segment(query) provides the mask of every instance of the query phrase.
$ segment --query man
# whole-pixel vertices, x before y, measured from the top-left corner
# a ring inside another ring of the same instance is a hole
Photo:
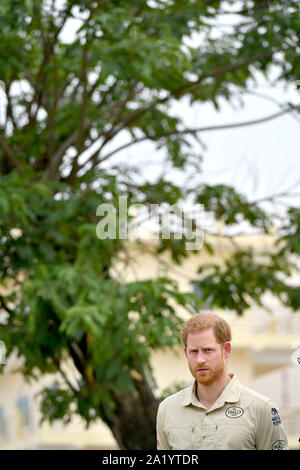
[[[168,397],[162,401],[159,407],[157,417],[157,448],[163,450],[206,450],[280,450],[287,449],[287,438],[275,403],[270,399],[248,388],[241,385],[236,375],[228,372],[228,366],[227,362],[231,351],[231,330],[229,324],[218,315],[201,313],[194,316],[184,324],[182,331],[185,352],[190,370],[195,380],[192,385]]]

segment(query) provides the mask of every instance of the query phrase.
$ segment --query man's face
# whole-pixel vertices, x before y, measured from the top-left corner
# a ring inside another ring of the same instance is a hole
[[[210,385],[216,381],[224,372],[226,365],[225,359],[229,356],[230,350],[230,343],[225,343],[224,346],[216,342],[215,336],[213,330],[210,328],[201,332],[189,334],[187,340],[187,347],[184,348],[190,370],[193,376],[199,384]]]

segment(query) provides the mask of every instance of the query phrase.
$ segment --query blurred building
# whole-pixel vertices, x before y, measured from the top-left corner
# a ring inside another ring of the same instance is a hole
[[[274,399],[279,407],[282,420],[287,430],[290,448],[298,448],[298,438],[300,434],[300,365],[293,361],[294,353],[300,346],[300,312],[292,312],[283,306],[271,295],[266,295],[263,300],[269,311],[254,305],[240,318],[232,311],[213,311],[225,317],[231,325],[233,334],[232,351],[229,361],[229,371],[237,374],[242,383]],[[12,373],[17,360],[12,358],[5,368],[5,374],[0,375],[0,449],[113,449],[117,446],[109,429],[101,422],[86,430],[80,418],[76,418],[69,425],[57,424],[51,426],[45,423],[40,425],[39,401],[35,394],[42,386],[53,382],[53,377],[44,377],[41,382],[27,384],[19,373]],[[191,282],[196,276],[198,266],[206,262],[222,262],[235,248],[230,240],[220,237],[212,241],[215,251],[213,258],[202,249],[198,254],[189,256],[181,266],[175,266],[165,253],[158,260],[153,257],[153,244],[149,241],[145,243],[142,250],[133,242],[129,242],[124,262],[114,267],[115,273],[123,276],[123,280],[130,280],[153,278],[163,275],[167,275],[177,280],[183,291],[192,290]],[[152,364],[159,393],[177,382],[191,383],[191,377],[182,348],[178,346],[177,350],[168,350],[152,353]],[[258,252],[269,249],[273,241],[270,237],[252,235],[238,240],[241,246],[251,245]],[[205,311],[211,311],[208,302]],[[184,318],[188,313],[182,312]],[[300,281],[296,277],[293,282]]]

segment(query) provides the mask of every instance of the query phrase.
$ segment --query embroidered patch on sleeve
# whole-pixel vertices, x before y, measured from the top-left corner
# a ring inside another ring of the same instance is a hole
[[[286,444],[284,440],[278,440],[274,442],[273,442],[272,446],[272,450],[286,450],[287,448]]]
[[[272,421],[273,425],[277,425],[281,424],[281,420],[278,412],[276,408],[272,408],[271,411],[272,417]]]

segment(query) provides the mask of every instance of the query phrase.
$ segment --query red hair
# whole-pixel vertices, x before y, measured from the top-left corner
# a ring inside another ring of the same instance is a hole
[[[212,328],[216,339],[217,343],[222,344],[226,342],[231,341],[231,337],[232,338],[230,325],[222,318],[215,314],[205,313],[200,313],[195,315],[191,318],[185,322],[182,328],[181,334],[184,345],[187,346],[187,338],[189,333],[197,333],[207,329]]]

